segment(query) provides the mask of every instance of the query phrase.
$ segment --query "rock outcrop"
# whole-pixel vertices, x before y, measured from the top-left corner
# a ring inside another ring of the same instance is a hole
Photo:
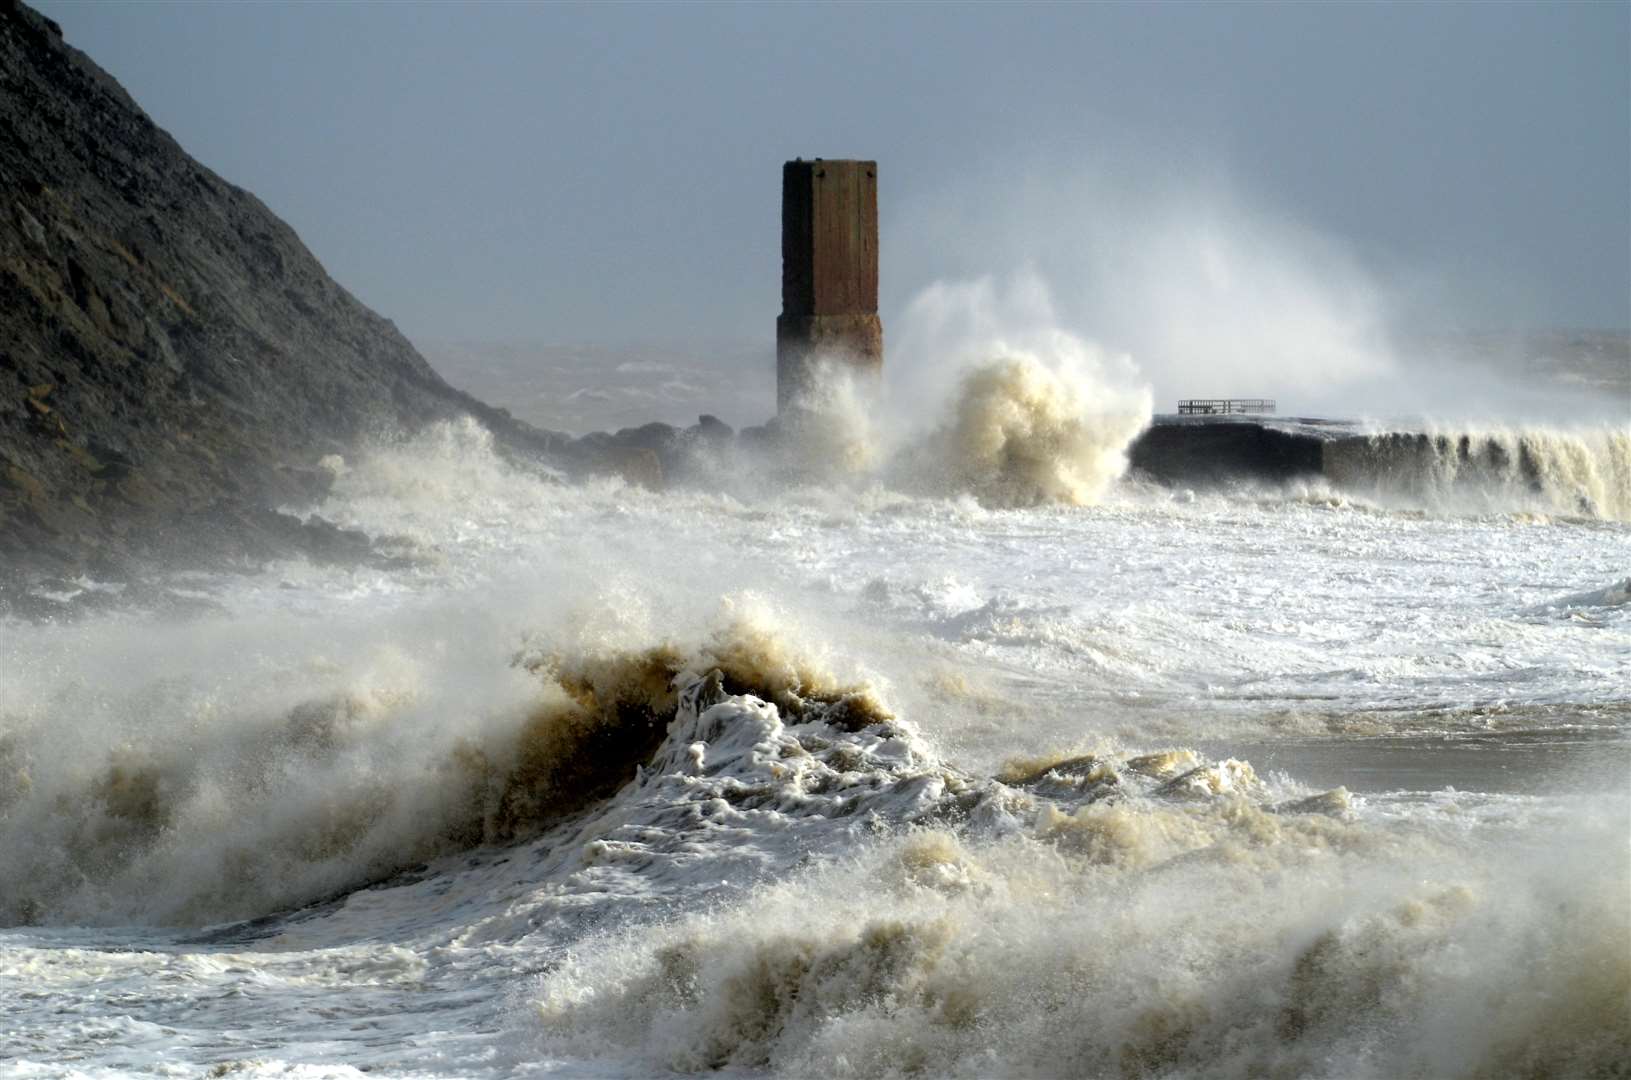
[[[331,279],[291,229],[256,198],[192,159],[101,68],[64,42],[57,24],[12,0],[0,2],[0,571],[137,566],[165,554],[189,557],[239,550],[251,533],[274,547],[300,530],[261,528],[268,507],[298,503],[321,492],[317,458],[365,435],[411,429],[427,421],[463,413],[475,414],[511,452],[559,453],[561,438],[530,428],[448,386],[389,321],[372,312]]]

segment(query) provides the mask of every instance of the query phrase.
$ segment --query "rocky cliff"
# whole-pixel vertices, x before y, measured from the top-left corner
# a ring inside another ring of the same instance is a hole
[[[331,279],[291,229],[254,197],[199,164],[152,122],[112,78],[64,41],[56,24],[12,0],[0,0],[0,572],[137,566],[162,555],[198,556],[301,539],[299,525],[268,510],[310,496],[321,479],[314,462],[364,434],[401,430],[456,413],[475,413],[514,450],[549,453],[555,440],[449,387],[389,321],[370,311]]]

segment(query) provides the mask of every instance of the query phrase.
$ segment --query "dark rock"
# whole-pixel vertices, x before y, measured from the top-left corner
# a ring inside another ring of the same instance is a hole
[[[527,457],[569,458],[565,437],[538,431],[447,386],[389,321],[367,309],[330,278],[293,232],[257,199],[193,160],[140,110],[118,83],[64,41],[54,24],[21,4],[0,0],[0,174],[10,206],[0,205],[0,572],[26,573],[31,566],[69,570],[110,549],[157,558],[168,551],[156,538],[175,538],[181,522],[214,523],[170,554],[231,559],[279,542],[258,508],[298,504],[321,494],[310,473],[320,455],[345,448],[366,433],[411,430],[429,421],[470,413],[493,430],[504,452]],[[327,533],[305,537],[315,551],[350,547]]]
[[[46,236],[43,226],[24,208],[19,203],[17,210],[20,225],[24,236],[42,249],[46,246]]]
[[[1160,417],[1128,447],[1131,467],[1165,484],[1218,485],[1245,479],[1276,483],[1321,474],[1324,439],[1314,435],[1268,426],[1256,418],[1220,417]]]
[[[592,474],[619,474],[629,483],[655,490],[664,486],[666,476],[683,471],[687,449],[683,434],[671,425],[655,422],[638,427],[622,429],[615,433],[596,432],[581,437],[565,448],[572,464],[580,471]]]
[[[699,417],[699,423],[686,430],[686,434],[694,440],[712,445],[722,445],[730,442],[735,435],[733,429],[713,415],[704,414]]]
[[[614,445],[627,449],[646,449],[661,455],[673,452],[679,443],[679,432],[674,426],[659,422],[652,422],[636,428],[626,428],[620,430],[612,436]]]
[[[664,485],[664,470],[661,458],[653,449],[637,447],[614,452],[608,459],[615,471],[631,484],[653,490],[661,490]]]
[[[772,449],[781,441],[781,423],[779,418],[773,418],[762,425],[744,428],[737,436],[738,444],[745,449],[764,451]]]

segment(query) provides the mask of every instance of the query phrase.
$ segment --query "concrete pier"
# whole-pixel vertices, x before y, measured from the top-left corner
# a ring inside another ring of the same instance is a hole
[[[1258,416],[1169,414],[1155,417],[1150,427],[1129,445],[1129,460],[1134,470],[1160,482],[1173,485],[1210,486],[1245,480],[1279,483],[1322,474],[1326,444],[1345,433],[1346,425],[1311,419],[1270,420]]]
[[[881,373],[883,358],[882,325],[877,313],[878,277],[877,165],[875,161],[818,159],[787,162],[783,168],[782,215],[782,312],[777,321],[777,412],[785,414],[808,382],[813,364],[818,360],[847,364],[875,376]]]

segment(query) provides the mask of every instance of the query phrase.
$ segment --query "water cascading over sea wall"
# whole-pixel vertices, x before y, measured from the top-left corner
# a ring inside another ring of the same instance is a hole
[[[1631,520],[1631,433],[1610,430],[1562,432],[1539,429],[1509,431],[1444,433],[1388,433],[1335,440],[1323,446],[1323,473],[1347,491],[1387,493],[1429,503],[1451,500],[1492,510],[1524,507],[1551,513],[1616,520]]]
[[[1280,484],[1321,479],[1345,493],[1394,504],[1462,512],[1531,512],[1622,521],[1631,520],[1631,432],[1607,428],[1567,431],[1542,428],[1364,432],[1349,423],[1321,420],[1273,420],[1162,416],[1130,446],[1131,467],[1151,478],[1170,485],[1213,486],[1244,482]]]

